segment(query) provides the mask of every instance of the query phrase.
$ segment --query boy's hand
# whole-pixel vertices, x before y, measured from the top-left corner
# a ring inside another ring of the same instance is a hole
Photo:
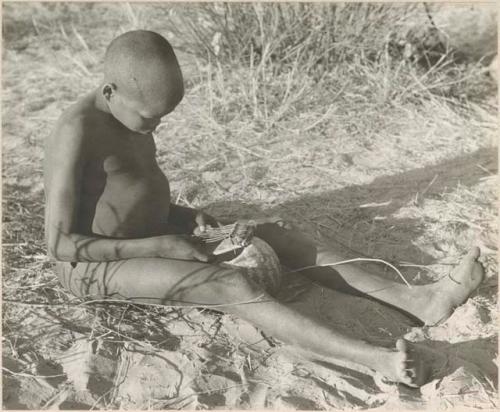
[[[158,244],[157,257],[166,258],[185,260],[195,260],[203,262],[209,262],[212,258],[205,249],[203,244],[192,237],[188,235],[166,235],[160,237]]]
[[[211,226],[214,227],[218,225],[218,222],[211,216],[202,211],[198,211],[195,218],[195,223],[196,221],[197,226],[194,230],[193,234],[197,235],[204,232],[205,231],[207,226]]]

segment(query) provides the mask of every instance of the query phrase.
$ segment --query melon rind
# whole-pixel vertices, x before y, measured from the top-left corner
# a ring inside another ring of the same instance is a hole
[[[253,282],[260,286],[266,291],[271,294],[275,293],[280,287],[282,279],[282,272],[280,262],[275,252],[269,244],[263,240],[254,236],[249,245],[245,247],[241,253],[233,259],[221,264],[225,266],[241,268]]]

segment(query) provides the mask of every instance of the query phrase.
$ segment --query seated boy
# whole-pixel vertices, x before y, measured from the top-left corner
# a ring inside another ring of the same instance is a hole
[[[237,315],[279,339],[332,360],[338,359],[357,363],[382,373],[387,379],[413,386],[423,385],[427,377],[427,368],[417,350],[409,343],[400,338],[393,349],[374,346],[342,335],[319,321],[308,318],[281,304],[244,275],[242,271],[212,263],[209,252],[191,236],[195,228],[216,222],[202,212],[172,204],[168,181],[155,160],[155,145],[152,134],[162,118],[174,110],[183,97],[183,79],[176,57],[169,43],[158,34],[147,31],[131,31],[114,39],[106,51],[103,83],[64,112],[46,143],[45,163],[46,215],[46,239],[50,255],[54,258],[61,283],[76,296],[119,297],[141,303],[173,305],[185,303],[205,305],[252,301],[248,304],[221,306],[223,311]],[[429,324],[446,319],[455,307],[463,303],[483,279],[483,270],[478,261],[479,249],[473,248],[451,275],[434,284],[410,287],[378,277],[352,265],[338,266],[336,270],[304,270],[303,274],[332,288],[361,294],[388,304]],[[257,235],[271,245],[284,265],[292,269],[341,260],[335,252],[314,244],[294,231],[272,223],[263,223],[257,229]]]

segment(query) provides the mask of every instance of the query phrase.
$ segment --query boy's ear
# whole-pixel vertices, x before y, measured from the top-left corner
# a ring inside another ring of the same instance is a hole
[[[109,101],[114,94],[116,90],[116,85],[112,83],[108,83],[104,85],[102,89],[102,93],[106,100]]]

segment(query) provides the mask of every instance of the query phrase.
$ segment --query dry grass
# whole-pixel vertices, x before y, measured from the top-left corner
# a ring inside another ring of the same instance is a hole
[[[341,248],[351,257],[370,256],[404,264],[414,284],[442,277],[474,241],[482,246],[488,278],[472,301],[490,317],[471,337],[494,336],[497,270],[496,259],[496,156],[492,153],[497,131],[495,86],[479,64],[457,64],[446,50],[429,65],[421,66],[404,57],[393,39],[403,33],[407,23],[425,17],[417,6],[350,5],[346,6],[250,4],[223,6],[216,5],[80,4],[38,3],[18,5],[6,3],[4,7],[3,116],[3,350],[22,366],[13,373],[35,375],[40,359],[57,359],[80,335],[104,347],[108,344],[149,344],[151,348],[190,351],[186,330],[202,335],[201,342],[231,342],[216,326],[220,316],[212,312],[185,312],[174,309],[115,304],[86,304],[70,296],[59,286],[45,253],[43,234],[43,191],[42,176],[43,140],[62,110],[100,81],[100,61],[107,43],[118,34],[132,28],[150,28],[166,35],[179,50],[190,51],[191,55],[180,53],[187,84],[186,98],[157,131],[159,162],[170,179],[174,197],[181,203],[206,208],[215,215],[233,218],[260,214],[284,216],[313,236]],[[111,390],[95,400],[97,408],[117,407],[116,391]],[[496,402],[493,389],[481,382],[484,402]],[[58,397],[45,400],[47,406],[62,404]],[[327,29],[311,31],[306,26]],[[386,20],[395,23],[387,29]]]

